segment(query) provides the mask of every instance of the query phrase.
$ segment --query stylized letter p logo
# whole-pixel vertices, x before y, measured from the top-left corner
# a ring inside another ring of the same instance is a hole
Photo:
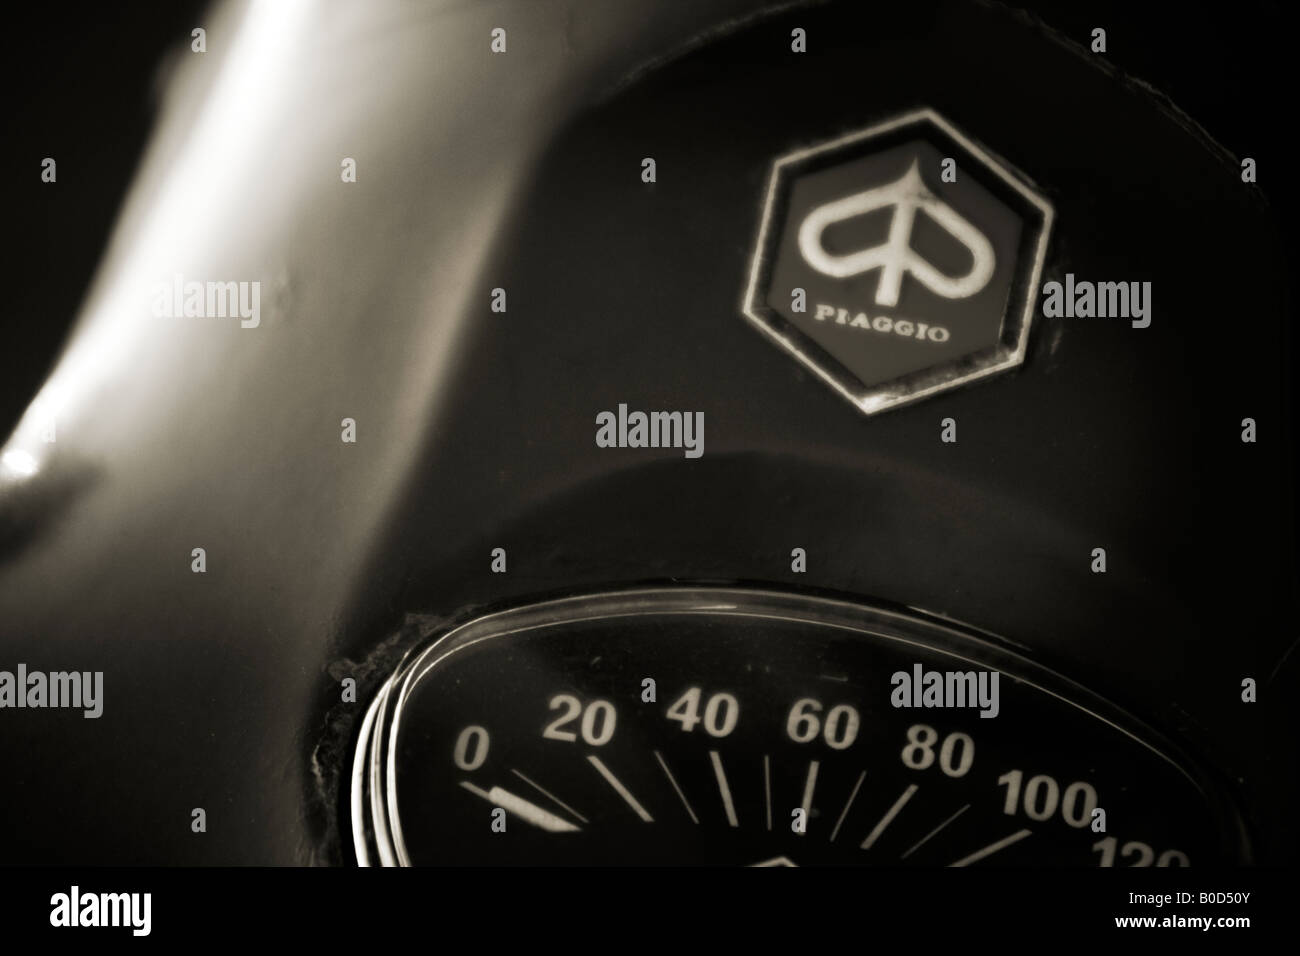
[[[817,206],[805,217],[798,231],[798,246],[806,262],[819,272],[838,278],[846,278],[878,268],[882,270],[875,297],[876,305],[897,306],[903,274],[909,272],[931,291],[947,299],[968,298],[983,289],[995,271],[994,247],[983,233],[926,188],[915,160],[906,173],[896,181]],[[965,276],[948,276],[912,250],[910,240],[916,213],[919,208],[972,253],[972,264]],[[885,207],[894,207],[888,239],[881,245],[842,255],[830,254],[822,243],[823,232],[833,224]]]
[[[1053,215],[1052,205],[1024,175],[930,109],[924,108],[883,119],[867,128],[795,150],[773,159],[742,307],[744,316],[789,355],[868,415],[983,379],[1024,362]],[[800,143],[808,133],[799,116],[787,137]],[[961,171],[959,177],[939,176],[948,165]]]

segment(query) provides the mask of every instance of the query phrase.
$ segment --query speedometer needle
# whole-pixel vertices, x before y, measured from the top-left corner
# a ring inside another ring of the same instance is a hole
[[[580,827],[498,786],[486,791],[466,781],[460,781],[461,786],[497,807],[500,807],[531,824],[549,832],[568,832],[579,831]]]

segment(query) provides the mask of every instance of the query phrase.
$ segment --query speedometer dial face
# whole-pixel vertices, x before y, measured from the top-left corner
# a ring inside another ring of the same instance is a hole
[[[447,634],[409,658],[370,707],[356,759],[352,800],[355,848],[363,864],[598,864],[1172,866],[1240,861],[1226,847],[1244,845],[1236,818],[1211,787],[1164,742],[1096,698],[984,638],[917,616],[802,595],[737,589],[673,588],[570,598],[483,617]]]

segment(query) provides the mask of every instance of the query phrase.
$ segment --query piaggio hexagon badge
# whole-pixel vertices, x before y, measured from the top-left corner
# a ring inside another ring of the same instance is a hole
[[[1053,215],[1052,206],[1025,178],[976,144],[933,111],[923,108],[855,133],[780,157],[773,164],[743,312],[755,325],[864,412],[872,414],[989,376],[1023,362]]]

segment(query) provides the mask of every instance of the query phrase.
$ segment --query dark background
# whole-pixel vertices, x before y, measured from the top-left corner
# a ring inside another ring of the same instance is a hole
[[[56,360],[100,260],[156,117],[168,58],[189,53],[190,30],[203,24],[204,1],[177,0],[173,2],[85,4],[20,4],[6,10],[3,65],[6,95],[4,203],[9,218],[1,284],[12,296],[0,325],[0,436],[7,437]],[[57,161],[57,183],[41,182],[41,161],[47,156]]]

